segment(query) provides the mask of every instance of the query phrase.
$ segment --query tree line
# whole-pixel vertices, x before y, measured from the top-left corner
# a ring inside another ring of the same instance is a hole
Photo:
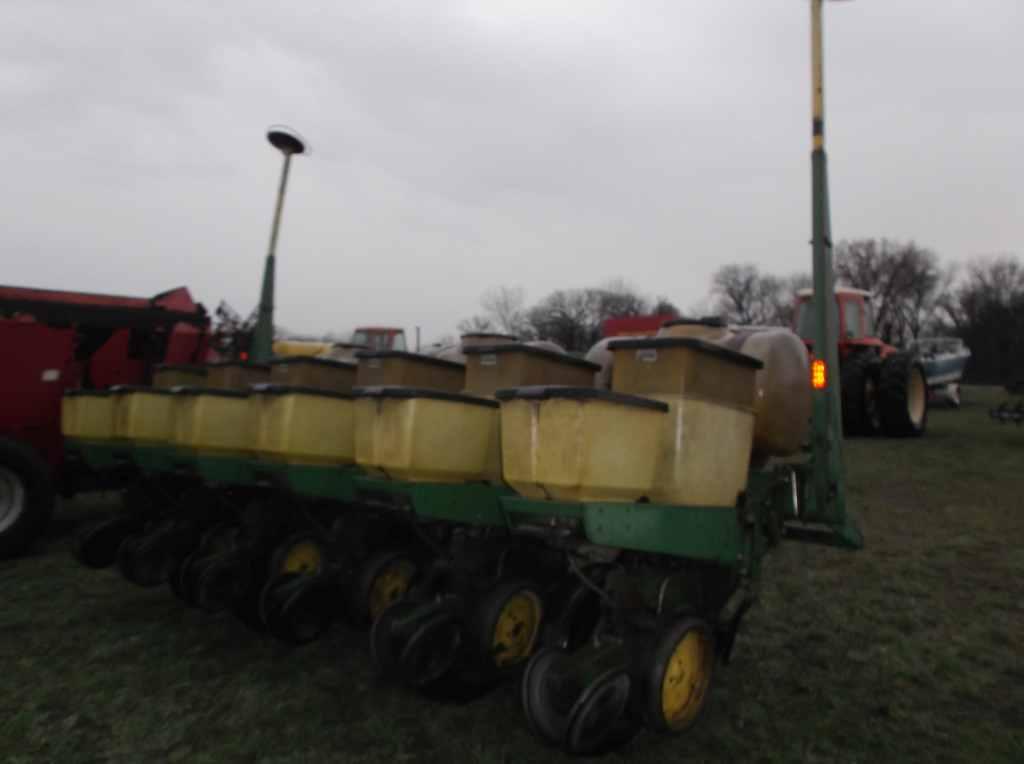
[[[556,290],[532,306],[527,305],[525,290],[519,287],[496,287],[485,292],[480,301],[482,312],[460,322],[457,327],[461,333],[478,332],[494,332],[512,335],[528,340],[544,339],[554,341],[570,352],[584,352],[601,338],[601,325],[606,318],[651,315],[679,316],[679,310],[666,297],[647,297],[622,280],[615,280],[598,287]]]
[[[973,351],[965,379],[977,383],[1002,384],[1024,379],[1024,265],[1016,255],[981,256],[961,265],[943,263],[935,252],[916,243],[883,239],[860,239],[838,242],[833,252],[836,283],[871,291],[877,337],[900,348],[924,336],[957,336]],[[531,339],[551,339],[571,351],[584,352],[601,337],[601,323],[608,318],[656,314],[677,315],[681,313],[669,298],[645,296],[620,279],[597,287],[556,290],[531,306],[523,289],[516,287],[495,287],[482,295],[481,312],[459,323],[460,332],[494,331]],[[793,326],[797,291],[811,285],[810,273],[771,274],[752,264],[727,264],[715,271],[706,300],[685,313],[690,314],[712,313],[736,324]]]

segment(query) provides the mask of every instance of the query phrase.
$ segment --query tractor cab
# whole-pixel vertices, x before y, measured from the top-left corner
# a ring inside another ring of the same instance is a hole
[[[834,312],[832,318],[836,321],[839,328],[839,350],[840,358],[844,358],[851,353],[869,349],[887,356],[892,350],[875,335],[874,313],[871,301],[872,294],[868,291],[850,287],[836,287],[835,292]],[[814,322],[812,303],[813,292],[810,288],[797,291],[794,329],[810,349],[813,343],[812,339]]]
[[[403,328],[387,327],[358,327],[352,333],[351,344],[364,346],[372,351],[392,350],[397,351],[407,351],[407,345]]]

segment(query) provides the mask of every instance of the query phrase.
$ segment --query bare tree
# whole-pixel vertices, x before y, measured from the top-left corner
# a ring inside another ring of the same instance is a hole
[[[923,327],[933,320],[936,314],[944,276],[936,254],[911,242],[901,243],[884,239],[861,239],[841,242],[836,246],[834,267],[838,281],[872,292],[874,299],[876,332],[885,341],[898,346],[918,336]]]
[[[655,315],[659,315],[675,317],[682,315],[676,305],[666,297],[662,296],[657,296],[651,308],[651,313]]]
[[[1011,255],[975,258],[967,267],[965,278],[957,288],[947,293],[939,303],[951,323],[958,329],[962,329],[981,319],[984,313],[995,309],[1011,310],[1024,293],[1024,266],[1019,259]]]
[[[526,291],[520,287],[499,286],[488,289],[480,299],[482,313],[460,321],[457,327],[461,333],[484,332],[496,332],[513,335],[525,339],[532,339],[532,327],[528,319],[526,304]]]
[[[622,279],[614,279],[597,288],[562,290],[553,293],[532,308],[529,313],[529,319],[536,337],[555,341],[570,351],[584,352],[601,338],[601,329],[604,319],[653,315],[679,315],[678,308],[663,296],[653,300],[641,294]]]
[[[678,309],[665,296],[654,299],[646,297],[622,279],[613,279],[598,287],[555,291],[530,308],[525,308],[525,293],[521,288],[498,287],[488,290],[481,299],[482,313],[458,324],[459,331],[499,331],[527,339],[550,339],[571,351],[583,352],[601,337],[601,324],[606,318],[650,315],[679,315]]]
[[[939,302],[949,330],[964,340],[973,353],[966,374],[972,382],[1008,384],[1024,380],[1024,264],[1014,255],[977,258],[970,263],[958,284],[943,295]]]
[[[460,334],[466,334],[482,332],[498,332],[498,327],[491,317],[483,315],[474,315],[467,319],[464,319],[458,322],[457,327]]]
[[[944,305],[956,279],[957,271],[955,264],[947,267],[938,267],[933,276],[919,280],[909,291],[904,312],[906,326],[911,337],[916,339],[928,333],[932,333],[942,328],[944,315]]]
[[[645,315],[651,312],[651,301],[637,292],[634,288],[623,279],[619,278],[610,280],[597,288],[586,290],[589,294],[589,299],[594,303],[593,308],[600,320],[610,317],[629,317]]]
[[[760,298],[763,288],[763,277],[755,265],[738,265],[734,264],[720,267],[712,277],[712,293],[717,299],[716,307],[719,312],[735,323],[748,324],[761,323],[762,309]]]
[[[810,279],[802,274],[784,278],[762,273],[757,266],[750,264],[730,264],[718,269],[712,279],[712,295],[715,300],[715,311],[733,323],[748,325],[788,325],[792,322],[795,291]]]
[[[529,320],[537,337],[554,341],[570,351],[585,351],[599,338],[601,317],[595,298],[594,290],[575,289],[573,290],[559,290],[549,295],[532,308],[529,313]]]
[[[797,273],[779,279],[779,291],[777,296],[774,319],[771,324],[781,326],[790,327],[794,326],[798,292],[802,289],[810,288],[812,284],[811,273]]]
[[[486,315],[491,318],[495,326],[504,333],[516,336],[525,337],[529,334],[531,328],[527,319],[526,292],[522,287],[514,287],[500,286],[488,290],[481,299],[481,304]]]

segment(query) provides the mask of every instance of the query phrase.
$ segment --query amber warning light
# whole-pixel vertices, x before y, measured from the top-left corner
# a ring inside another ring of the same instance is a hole
[[[811,366],[811,378],[813,390],[821,390],[825,388],[827,383],[826,370],[826,365],[824,359],[813,359]]]

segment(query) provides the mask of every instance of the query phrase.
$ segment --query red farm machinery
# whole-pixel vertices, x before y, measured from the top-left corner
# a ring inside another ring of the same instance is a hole
[[[58,495],[71,496],[77,491],[106,487],[90,471],[66,457],[61,434],[60,418],[62,394],[70,388],[104,388],[117,384],[148,384],[155,365],[199,363],[207,353],[209,321],[205,308],[194,300],[183,286],[146,298],[6,286],[0,286],[0,347],[5,360],[0,378],[0,559],[23,553],[45,530]]]

